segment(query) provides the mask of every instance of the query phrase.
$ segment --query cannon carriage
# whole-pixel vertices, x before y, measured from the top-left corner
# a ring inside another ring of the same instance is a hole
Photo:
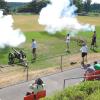
[[[16,64],[16,63],[20,64],[24,66],[27,66],[26,57],[26,53],[25,55],[24,51],[20,50],[19,51],[13,48],[12,47],[13,52],[10,52],[8,55],[8,64]]]

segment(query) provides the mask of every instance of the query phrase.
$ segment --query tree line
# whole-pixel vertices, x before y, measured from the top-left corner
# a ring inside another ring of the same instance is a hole
[[[41,9],[47,5],[48,4],[50,4],[50,1],[48,0],[38,0],[40,1],[36,0],[33,0],[33,1],[26,4],[23,4],[23,6],[19,6],[18,8],[18,6],[12,9],[10,8],[13,6],[13,2],[12,5],[7,2],[3,1],[5,0],[0,0],[0,9],[5,9],[6,12],[16,12],[21,13],[25,12],[26,14],[26,12],[38,14],[41,10]],[[88,13],[89,12],[96,12],[100,13],[100,4],[91,4],[91,0],[85,0],[85,2],[82,1],[84,0],[71,0],[73,5],[74,3],[78,8],[77,13],[81,13],[84,12]]]
[[[24,6],[17,9],[17,12],[29,12],[38,14],[40,12],[42,8],[46,6],[46,5],[50,3],[48,0],[42,0],[38,2],[36,1],[38,0],[35,0],[31,2]]]
[[[0,9],[1,9],[5,12],[3,13],[9,12],[9,8],[7,4],[8,3],[3,0],[0,0]]]

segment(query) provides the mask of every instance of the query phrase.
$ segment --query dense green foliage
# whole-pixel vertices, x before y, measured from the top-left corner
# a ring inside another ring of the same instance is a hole
[[[30,3],[23,7],[19,7],[21,8],[17,9],[17,12],[29,12],[38,14],[41,10],[42,8],[46,6],[49,2],[50,1],[42,0],[38,2],[35,0],[31,2]]]
[[[8,3],[3,0],[0,0],[0,9],[4,9],[5,12],[3,13],[8,13],[9,12],[9,8],[7,4]]]
[[[87,12],[89,12],[91,7],[91,0],[86,0],[83,5],[83,10]]]
[[[82,12],[83,8],[83,5],[82,1],[84,0],[73,0],[73,2],[78,9],[77,11],[78,13]]]
[[[100,98],[100,81],[89,81],[87,82],[83,82],[78,85],[71,87],[69,87],[60,92],[58,92],[54,95],[49,97],[47,97],[44,99],[42,100],[99,100]]]
[[[100,4],[92,4],[90,10],[90,12],[96,12],[100,13]]]
[[[28,4],[29,3],[17,2],[9,2],[7,3],[11,12],[16,12],[17,8],[22,7]]]

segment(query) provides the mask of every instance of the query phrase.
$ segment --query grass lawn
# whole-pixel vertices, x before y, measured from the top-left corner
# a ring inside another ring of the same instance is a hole
[[[52,73],[54,73],[58,71],[60,71],[58,67],[60,67],[61,61],[61,56],[59,55],[64,55],[63,58],[62,65],[64,71],[64,67],[68,67],[71,66],[70,63],[71,61],[75,61],[78,63],[74,66],[80,66],[81,57],[80,52],[80,46],[76,44],[78,43],[75,41],[71,40],[70,47],[71,54],[65,52],[66,48],[65,37],[66,33],[65,31],[56,33],[55,35],[51,35],[44,31],[44,27],[38,24],[38,15],[13,15],[14,21],[14,26],[15,28],[19,28],[22,30],[26,37],[26,42],[15,49],[20,49],[24,50],[27,56],[27,60],[29,61],[29,79],[31,79]],[[25,68],[17,65],[11,66],[6,65],[8,64],[8,54],[11,50],[12,52],[12,48],[8,47],[4,49],[0,49],[0,85],[1,87],[4,86],[11,84],[13,84],[22,80],[26,80],[26,71],[23,72],[24,69]],[[81,23],[89,23],[94,24],[96,25],[97,35],[97,42],[98,48],[96,49],[99,53],[95,53],[90,54],[90,52],[94,52],[90,50],[89,49],[89,53],[88,57],[89,61],[93,61],[98,59],[100,58],[100,33],[99,35],[100,29],[100,24],[99,26],[100,21],[100,17],[96,17],[80,16],[77,18],[79,19]],[[31,48],[32,38],[36,39],[38,45],[37,52],[37,58],[36,62],[32,63],[31,62],[32,57]],[[91,32],[79,32],[76,36],[76,37],[84,39],[87,41],[87,45],[90,47],[91,38],[93,33]],[[1,66],[4,66],[4,68],[1,68]],[[41,70],[42,69],[44,70]]]
[[[32,68],[37,69],[47,67],[53,67],[59,65],[60,58],[56,56],[58,56],[62,54],[66,54],[65,49],[66,49],[65,38],[66,32],[64,31],[59,33],[59,32],[54,35],[51,35],[44,31],[44,27],[38,24],[38,15],[13,15],[14,21],[14,27],[16,28],[20,28],[24,33],[26,37],[26,42],[18,47],[17,49],[23,49],[27,55],[28,62],[29,60],[30,62],[32,58],[31,49],[31,43],[32,38],[36,39],[37,43],[38,43],[37,54],[37,61],[34,63],[29,63],[29,66]],[[100,17],[93,17],[83,16],[85,17],[79,16],[78,19],[79,19],[81,23],[87,23],[94,24],[96,25],[97,35],[97,44],[98,46],[97,51],[100,52],[100,33]],[[8,54],[11,50],[11,48],[8,48],[4,49],[0,49],[0,64],[7,64],[8,62]],[[85,39],[87,42],[88,46],[90,46],[91,39],[92,35],[92,32],[79,32],[77,36],[78,36]],[[78,53],[80,48],[75,41],[71,41],[71,47],[70,45],[71,54]],[[53,59],[48,59],[48,58],[52,58]],[[92,52],[91,50],[90,52]]]

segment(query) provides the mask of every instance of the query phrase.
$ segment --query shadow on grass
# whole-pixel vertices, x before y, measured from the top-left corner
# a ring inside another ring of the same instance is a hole
[[[90,48],[91,51],[95,53],[98,53],[98,50],[94,49],[92,49]]]
[[[97,50],[93,50],[93,52],[98,53],[98,51]]]

